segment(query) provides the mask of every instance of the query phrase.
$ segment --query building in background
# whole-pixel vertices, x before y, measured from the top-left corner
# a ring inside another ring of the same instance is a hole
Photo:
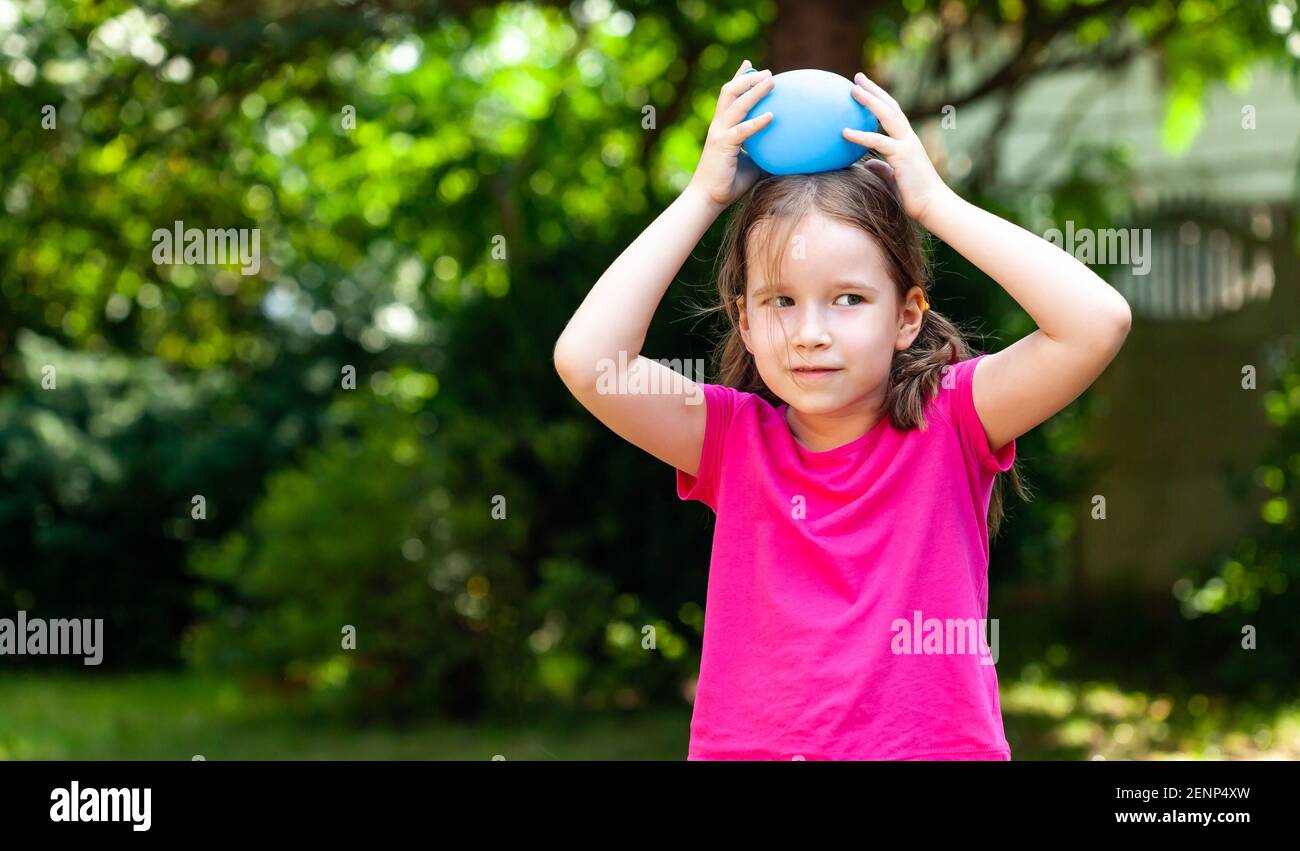
[[[1300,328],[1300,264],[1297,260],[1296,205],[1300,155],[1300,100],[1293,82],[1280,70],[1258,67],[1240,92],[1219,85],[1206,92],[1203,124],[1186,152],[1172,152],[1162,142],[1166,99],[1157,56],[1147,54],[1117,69],[1069,72],[1037,78],[1004,103],[985,101],[961,108],[958,121],[912,121],[943,170],[958,181],[991,154],[997,189],[1041,194],[1058,185],[1077,154],[1089,146],[1121,145],[1131,153],[1135,176],[1123,190],[1130,204],[1125,219],[1112,222],[1034,222],[1030,229],[1150,229],[1146,272],[1132,262],[1096,267],[1130,301],[1135,323],[1124,349],[1093,388],[1099,405],[1081,452],[1096,472],[1078,506],[1074,577],[1085,592],[1137,587],[1163,594],[1190,563],[1213,555],[1258,517],[1261,491],[1248,485],[1257,460],[1275,433],[1262,412],[1262,394],[1277,381],[1283,356]],[[1106,497],[1106,519],[1092,519],[1094,495]],[[1243,369],[1257,371],[1256,391],[1243,389]]]

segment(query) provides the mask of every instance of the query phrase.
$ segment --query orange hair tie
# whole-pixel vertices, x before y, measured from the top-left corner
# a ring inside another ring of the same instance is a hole
[[[921,299],[921,308],[923,313],[930,309],[930,304],[926,298],[924,294],[922,294]]]

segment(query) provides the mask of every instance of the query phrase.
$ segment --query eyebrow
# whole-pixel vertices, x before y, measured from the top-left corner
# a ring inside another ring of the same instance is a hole
[[[843,290],[860,290],[874,293],[879,291],[878,287],[874,284],[858,280],[846,279],[833,282],[832,288]],[[783,285],[775,285],[766,284],[754,290],[754,297],[758,297],[789,289]]]

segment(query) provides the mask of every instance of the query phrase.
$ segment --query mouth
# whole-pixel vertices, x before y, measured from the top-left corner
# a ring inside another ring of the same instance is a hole
[[[839,368],[826,368],[800,367],[791,371],[803,378],[821,378],[833,375],[842,370]]]

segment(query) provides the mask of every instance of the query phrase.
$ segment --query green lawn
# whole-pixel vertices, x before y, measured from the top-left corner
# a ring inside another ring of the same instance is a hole
[[[208,759],[490,759],[498,753],[508,759],[545,760],[582,759],[683,759],[688,741],[689,707],[630,718],[606,717],[525,727],[433,722],[401,728],[352,729],[299,722],[279,712],[273,704],[251,699],[227,682],[173,674],[137,674],[110,678],[61,675],[24,676],[0,681],[0,759],[192,759],[196,754]]]
[[[498,753],[508,759],[547,760],[592,759],[685,759],[690,708],[662,709],[626,716],[607,715],[556,722],[508,725],[464,724],[435,721],[403,728],[352,729],[294,721],[268,701],[249,698],[228,682],[180,674],[140,674],[111,677],[40,674],[0,680],[0,759],[190,759],[199,754],[208,759],[490,759]],[[1300,706],[1265,709],[1203,697],[1180,699],[1123,692],[1105,685],[1040,682],[1031,679],[1005,682],[1003,692],[1004,719],[1015,759],[1162,759],[1300,759]]]

